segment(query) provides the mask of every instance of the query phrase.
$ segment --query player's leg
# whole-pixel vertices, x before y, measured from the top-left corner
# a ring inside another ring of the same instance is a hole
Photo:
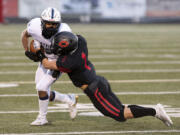
[[[173,123],[172,121],[165,111],[162,105],[161,104],[157,104],[155,108],[149,107],[145,107],[137,105],[129,105],[124,107],[124,118],[126,119],[137,118],[147,116],[154,116],[159,119],[161,120],[168,126],[172,125]],[[111,89],[109,83],[105,83],[108,84],[109,88],[109,92],[112,97],[112,98],[116,100],[117,103],[118,101],[120,105],[121,103],[118,99],[112,91],[111,93]]]
[[[76,104],[77,104],[78,96],[77,96],[74,94],[65,94],[58,92],[54,90],[55,91],[51,91],[49,95],[50,95],[50,101],[60,102],[68,104],[70,113],[70,118],[73,119],[76,117],[77,113]],[[51,75],[49,76],[53,78],[49,79],[46,80],[49,80],[47,84],[46,82],[46,88],[47,86],[50,90],[51,89],[51,85],[60,77],[62,73],[58,71],[56,71],[48,70],[48,73],[46,74]]]
[[[102,77],[98,77],[98,81],[95,81],[88,86],[88,88],[84,90],[84,91],[90,99],[94,105],[100,112],[106,116],[110,117],[118,121],[122,121],[122,122],[126,120],[124,117],[124,107],[115,95],[112,95],[112,91],[109,88],[109,83]]]
[[[55,91],[51,91],[50,101],[59,102],[65,103],[68,104],[69,110],[69,114],[71,119],[74,119],[75,118],[77,114],[77,110],[76,106],[78,101],[78,96],[74,94],[63,94],[59,92]]]
[[[173,123],[172,121],[165,111],[162,105],[161,104],[157,104],[155,108],[147,107],[140,106],[136,105],[133,105],[125,106],[124,111],[124,115],[125,119],[137,118],[147,116],[154,116],[159,119],[161,120],[168,126],[172,125]],[[111,93],[111,95],[115,98],[113,99],[117,99],[114,93]],[[110,85],[109,86],[109,90],[111,90]],[[119,101],[118,99],[117,102]],[[121,104],[120,102],[119,104]]]
[[[48,123],[47,118],[46,120],[47,111],[49,100],[48,93],[46,92],[49,92],[41,89],[37,89],[38,95],[39,99],[38,97],[39,107],[39,113],[35,121],[32,122],[31,125],[44,125]],[[47,69],[45,69],[39,62],[39,65],[36,71],[35,81],[36,85],[36,88],[38,84],[45,75],[47,71]]]
[[[47,119],[46,118],[48,107],[50,94],[50,90],[51,86],[56,79],[57,78],[52,77],[51,71],[46,69],[41,65],[43,64],[39,64],[39,66],[36,72],[35,80],[36,84],[36,88],[38,92],[39,102],[39,114],[36,120],[31,123],[31,125],[44,125],[48,123]]]
[[[168,126],[172,124],[172,122],[171,120],[164,110],[161,105],[157,105],[155,109],[153,108],[144,107],[136,105],[132,105],[126,106],[122,105],[118,98],[116,96],[111,90],[110,86],[106,79],[102,77],[99,77],[99,81],[97,81],[93,83],[84,91],[90,98],[96,108],[102,113],[106,116],[108,116],[113,118],[116,120],[121,121],[125,121],[126,119],[143,117],[146,116],[154,116],[158,118],[164,122]]]
[[[153,108],[148,107],[144,107],[136,105],[127,105],[129,106],[125,107],[125,112],[124,110],[125,118],[128,119],[133,118],[137,118],[147,116],[155,116],[156,112],[157,111]]]
[[[169,117],[161,104],[157,104],[155,108],[147,107],[140,106],[136,105],[128,105],[128,107],[125,107],[124,114],[125,118],[128,119],[133,118],[137,118],[147,116],[154,116],[164,122],[165,125],[170,126],[173,124],[173,123],[170,117]]]
[[[155,116],[156,113],[154,108],[147,108],[135,105],[130,105],[128,106],[129,107],[125,106],[124,111],[124,115],[125,119],[136,118],[146,116]],[[122,104],[118,98],[116,96],[111,90],[109,83],[105,83],[107,84],[109,88],[108,89],[110,94],[114,100],[116,100],[117,103]]]

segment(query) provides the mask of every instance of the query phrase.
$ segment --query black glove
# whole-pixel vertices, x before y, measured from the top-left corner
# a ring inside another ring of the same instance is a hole
[[[57,79],[59,76],[61,72],[56,70],[51,70],[53,71],[52,76],[52,77]]]
[[[25,54],[29,59],[34,61],[35,62],[39,62],[41,60],[37,57],[36,53],[31,52],[29,51],[25,51]]]
[[[43,62],[41,61],[45,58],[47,58],[41,50],[38,50],[36,53],[37,56],[40,61]]]

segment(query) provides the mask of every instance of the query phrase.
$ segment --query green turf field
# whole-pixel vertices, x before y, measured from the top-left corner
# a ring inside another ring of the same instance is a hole
[[[65,74],[54,84],[52,88],[60,92],[69,93],[75,93],[79,95],[79,105],[78,103],[79,114],[73,122],[69,117],[68,110],[66,105],[59,103],[50,103],[49,106],[48,120],[52,123],[49,125],[36,127],[28,125],[37,117],[38,107],[38,99],[36,95],[34,80],[35,71],[38,63],[34,63],[25,57],[22,45],[20,39],[21,31],[26,27],[25,23],[20,25],[0,25],[0,135],[5,134],[28,134],[35,135],[39,133],[43,134],[59,134],[63,135],[70,134],[89,134],[93,135],[100,134],[114,134],[137,135],[141,134],[146,135],[180,135],[180,25],[176,24],[166,25],[161,24],[143,25],[104,24],[70,24],[73,31],[77,34],[81,34],[87,39],[89,50],[89,58],[95,65],[98,74],[105,76],[109,81],[113,90],[124,104],[156,105],[158,103],[162,103],[168,113],[172,118],[174,125],[171,127],[167,127],[160,121],[152,117],[146,117],[138,119],[129,120],[124,123],[120,123],[110,118],[99,116],[85,116],[91,112],[96,112],[88,98],[83,93],[80,89],[74,87]],[[7,87],[7,85],[12,85],[12,87]]]

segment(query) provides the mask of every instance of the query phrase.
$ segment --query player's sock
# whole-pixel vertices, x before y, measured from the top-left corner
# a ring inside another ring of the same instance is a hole
[[[57,101],[69,104],[73,104],[72,101],[72,100],[69,95],[60,93],[56,91],[52,91],[54,92],[54,101]]]
[[[39,99],[39,114],[42,116],[46,116],[47,114],[48,107],[49,101],[49,99],[48,98],[43,100]]]
[[[155,116],[156,112],[154,108],[150,108],[134,105],[130,105],[127,107],[129,107],[135,119],[136,118],[146,116]]]

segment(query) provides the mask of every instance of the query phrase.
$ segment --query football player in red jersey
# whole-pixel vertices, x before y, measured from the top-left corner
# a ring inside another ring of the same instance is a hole
[[[53,38],[52,42],[54,53],[59,56],[57,61],[48,61],[48,60],[41,51],[38,52],[38,56],[40,59],[44,67],[48,69],[52,69],[67,73],[69,77],[75,86],[81,88],[84,92],[90,99],[94,105],[101,113],[118,121],[122,122],[132,118],[137,118],[147,116],[152,116],[157,118],[161,120],[168,126],[172,125],[173,123],[172,121],[165,111],[161,104],[157,104],[155,108],[149,108],[137,105],[132,105],[124,106],[121,102],[117,97],[112,91],[110,85],[107,80],[103,77],[96,74],[95,69],[92,63],[88,59],[88,50],[86,40],[82,36],[74,34],[70,32],[60,32]]]

